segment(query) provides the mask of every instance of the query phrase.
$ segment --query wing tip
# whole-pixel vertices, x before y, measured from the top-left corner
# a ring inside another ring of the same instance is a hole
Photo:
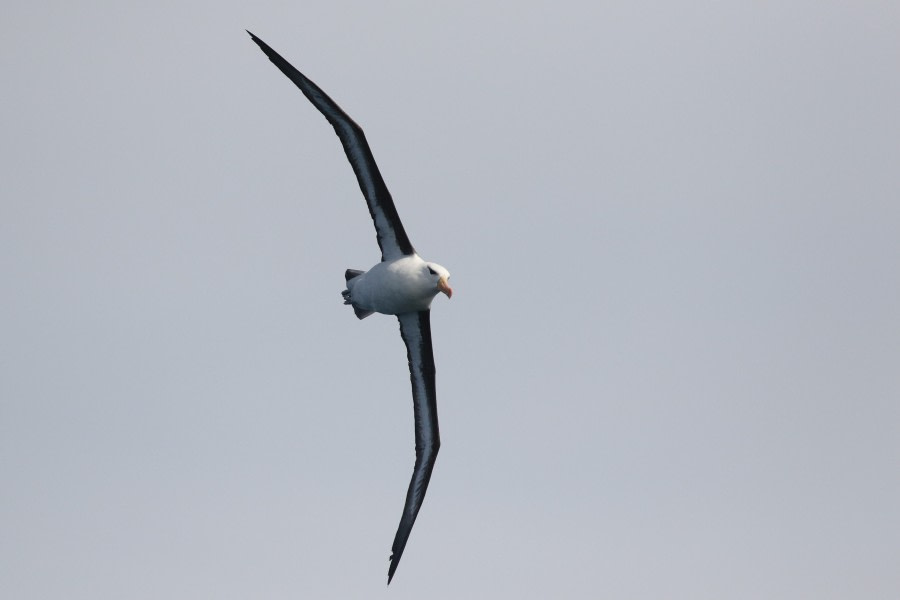
[[[389,567],[387,585],[389,586],[396,571],[399,561],[399,555],[392,554],[390,558],[391,563]],[[395,556],[397,557],[395,561]]]
[[[254,34],[248,30],[244,29],[249,35],[254,43],[272,60],[272,55],[275,54],[277,55],[267,44]]]

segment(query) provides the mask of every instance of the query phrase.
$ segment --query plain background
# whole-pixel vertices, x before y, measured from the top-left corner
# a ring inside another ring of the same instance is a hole
[[[318,2],[226,2],[31,2],[5,6],[1,37],[0,195],[0,590],[9,599],[123,599],[338,598],[893,599],[900,597],[900,14],[897,2]],[[243,29],[253,31],[325,89],[363,126],[413,242],[423,256],[452,270],[455,298],[436,298],[432,314],[443,443],[430,490],[393,584],[385,588],[388,557],[413,463],[412,410],[405,357],[395,318],[375,316],[359,323],[341,302],[344,268],[367,268],[379,259],[371,222],[338,140],[323,118],[253,44]]]

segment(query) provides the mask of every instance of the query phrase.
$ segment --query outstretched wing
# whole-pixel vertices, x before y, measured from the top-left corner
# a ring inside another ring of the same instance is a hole
[[[416,461],[399,526],[393,543],[391,560],[388,575],[388,585],[396,570],[425,495],[440,445],[440,439],[436,404],[435,371],[430,326],[430,310],[413,313],[398,314],[401,335],[406,345],[410,371],[414,409]]]
[[[382,261],[413,254],[414,250],[408,238],[389,192],[379,171],[362,129],[327,95],[314,83],[306,77],[264,42],[248,31],[249,35],[268,57],[303,93],[324,116],[335,129],[355,174],[375,225],[377,240],[382,253]]]

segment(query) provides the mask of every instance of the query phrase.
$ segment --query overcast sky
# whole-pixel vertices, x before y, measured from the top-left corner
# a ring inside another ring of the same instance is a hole
[[[896,2],[453,2],[226,2],[23,2],[6,5],[0,31],[0,588],[9,599],[576,598],[710,600],[900,598],[900,15]],[[435,299],[432,317],[443,446],[424,505],[392,585],[385,587],[390,550],[413,465],[412,407],[404,348],[393,316],[357,320],[341,302],[344,268],[368,268],[380,258],[368,212],[333,129],[248,38],[251,29],[315,81],[363,126],[412,242],[422,256],[451,270],[455,297]]]

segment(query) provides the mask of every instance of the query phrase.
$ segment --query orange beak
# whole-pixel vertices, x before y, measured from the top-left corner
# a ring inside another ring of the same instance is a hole
[[[452,289],[449,285],[447,279],[444,277],[440,277],[438,284],[438,290],[446,294],[448,298],[452,298]]]

